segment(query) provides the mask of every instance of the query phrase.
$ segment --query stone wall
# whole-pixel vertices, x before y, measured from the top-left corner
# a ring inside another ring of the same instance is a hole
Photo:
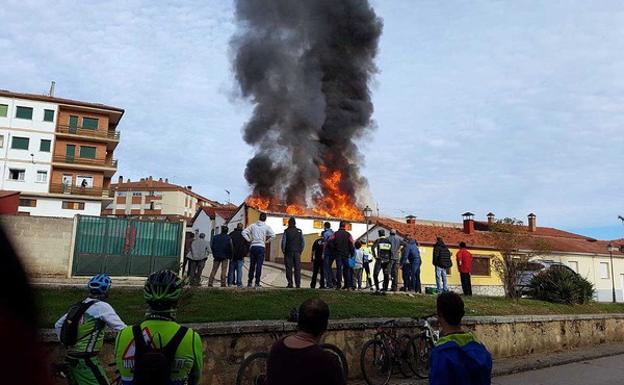
[[[594,345],[606,342],[624,341],[624,314],[609,315],[549,316],[471,317],[465,319],[466,328],[471,330],[484,342],[495,358],[521,356],[532,353],[548,353],[588,345]],[[238,322],[191,325],[202,336],[205,358],[205,367],[202,385],[234,385],[239,364],[245,357],[254,352],[268,350],[272,343],[281,336],[291,333],[294,329],[294,324],[277,321],[264,322]],[[350,377],[361,378],[359,359],[360,350],[363,344],[374,335],[376,327],[382,323],[385,319],[361,319],[355,320],[334,321],[330,323],[330,329],[324,337],[324,342],[335,344],[344,351],[349,362]],[[63,353],[52,332],[48,330],[42,333],[47,346],[56,360],[60,360]],[[104,363],[114,362],[112,350],[112,339],[109,338],[102,353]],[[400,319],[401,333],[413,334],[415,322],[409,319]]]
[[[23,216],[0,216],[0,222],[29,273],[31,277],[66,277],[69,269],[74,220],[70,218]]]

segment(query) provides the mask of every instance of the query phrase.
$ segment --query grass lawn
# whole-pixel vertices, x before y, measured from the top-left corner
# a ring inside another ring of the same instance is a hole
[[[182,322],[207,322],[245,320],[285,320],[292,308],[297,307],[304,299],[319,296],[329,304],[332,319],[388,317],[413,317],[435,313],[435,297],[431,295],[417,296],[396,295],[378,296],[367,293],[355,293],[308,289],[248,291],[195,289],[186,291],[178,312],[178,320]],[[598,303],[571,306],[526,299],[514,301],[499,297],[474,297],[465,299],[468,315],[556,314],[624,313],[624,304]],[[35,288],[40,309],[40,327],[49,328],[73,304],[85,296],[87,290],[75,288]],[[118,312],[124,321],[129,324],[137,322],[143,317],[146,308],[141,288],[117,288],[112,290],[109,301]]]

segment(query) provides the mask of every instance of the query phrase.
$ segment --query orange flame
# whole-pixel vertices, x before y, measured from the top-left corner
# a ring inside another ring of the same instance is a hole
[[[362,221],[363,217],[361,210],[355,204],[353,197],[347,193],[341,190],[342,174],[340,170],[336,170],[330,171],[326,166],[322,165],[318,167],[321,173],[321,187],[323,195],[315,201],[315,207],[309,209],[303,206],[296,204],[290,204],[280,210],[277,198],[268,198],[257,196],[250,196],[245,202],[250,206],[263,211],[285,212],[290,215],[306,215],[345,219]]]

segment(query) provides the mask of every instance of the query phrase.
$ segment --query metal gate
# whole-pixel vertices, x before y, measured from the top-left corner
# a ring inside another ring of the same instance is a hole
[[[105,273],[114,276],[146,276],[155,271],[167,268],[177,271],[179,265],[183,232],[183,223],[173,223],[162,221],[147,221],[134,219],[85,216],[78,216],[74,252],[74,257],[72,271],[74,276],[87,276],[99,273]]]

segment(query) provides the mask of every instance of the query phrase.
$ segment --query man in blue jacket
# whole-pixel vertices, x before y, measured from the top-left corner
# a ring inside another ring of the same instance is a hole
[[[462,331],[461,322],[464,312],[464,303],[460,296],[453,292],[444,292],[437,297],[437,314],[442,336],[437,343],[431,353],[431,360],[429,385],[491,385],[492,360],[491,355],[484,346],[471,333]]]
[[[213,254],[213,266],[209,278],[208,286],[213,287],[214,278],[219,267],[221,268],[221,280],[220,282],[222,287],[226,287],[227,281],[228,262],[232,258],[233,250],[233,243],[228,231],[229,231],[228,226],[221,226],[221,233],[214,236],[211,243],[211,247]]]
[[[408,235],[405,238],[406,243],[403,249],[403,254],[401,260],[401,265],[404,266],[403,275],[404,283],[406,287],[406,291],[413,291],[421,294],[421,285],[420,276],[421,258],[417,242]]]

